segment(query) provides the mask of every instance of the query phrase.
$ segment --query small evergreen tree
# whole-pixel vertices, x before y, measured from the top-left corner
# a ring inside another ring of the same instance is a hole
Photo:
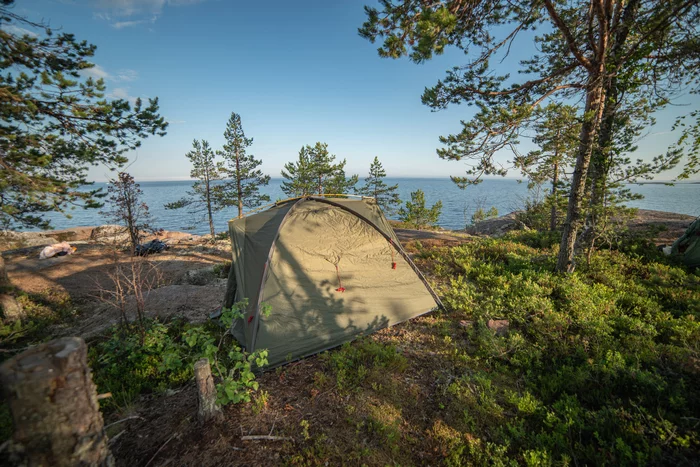
[[[193,143],[193,149],[185,155],[192,163],[193,167],[190,173],[190,177],[196,180],[192,186],[192,190],[187,192],[187,196],[177,201],[163,205],[167,209],[177,209],[189,207],[191,213],[197,215],[203,214],[208,219],[212,240],[215,236],[215,232],[213,220],[213,212],[219,211],[225,207],[223,200],[223,191],[221,185],[214,185],[213,182],[222,179],[223,165],[215,160],[215,154],[206,140],[199,141],[195,139]]]
[[[571,169],[575,163],[579,140],[580,128],[580,120],[577,114],[577,109],[573,106],[557,104],[551,104],[539,110],[540,120],[533,126],[536,134],[532,141],[538,145],[539,149],[515,158],[515,166],[530,179],[529,188],[549,182],[551,186],[551,190],[544,203],[549,205],[550,211],[549,227],[551,231],[556,230],[558,223],[558,211],[564,211],[562,192],[567,193],[565,181],[567,169]]]
[[[374,198],[377,203],[387,215],[393,215],[396,211],[396,206],[401,206],[401,201],[398,192],[398,184],[389,186],[382,180],[386,177],[386,173],[381,163],[376,156],[370,166],[369,175],[365,180],[365,184],[357,191],[361,195]]]
[[[424,192],[420,189],[410,193],[411,201],[407,201],[404,208],[400,208],[398,212],[401,221],[420,230],[424,228],[436,226],[442,209],[442,202],[438,201],[430,208],[426,208]]]
[[[99,213],[110,221],[125,227],[129,235],[132,251],[133,253],[140,241],[140,232],[150,228],[148,222],[150,219],[149,209],[147,205],[142,199],[143,193],[139,185],[130,174],[124,172],[120,172],[117,177],[109,182],[108,191],[108,202],[112,210],[102,211]]]
[[[281,173],[287,181],[283,182],[282,189],[289,196],[303,196],[311,194],[342,194],[352,190],[358,180],[358,176],[354,175],[348,178],[345,173],[346,159],[335,164],[335,155],[329,154],[326,143],[317,142],[314,146],[307,145],[300,150],[299,157],[296,162],[287,163]]]
[[[285,164],[281,174],[286,180],[282,182],[281,189],[287,196],[294,197],[306,196],[314,193],[314,186],[312,178],[312,170],[308,144],[300,149],[297,161],[289,162]]]
[[[260,206],[263,202],[270,201],[270,196],[260,193],[260,186],[269,185],[270,175],[264,175],[258,167],[262,164],[261,160],[255,159],[253,155],[246,152],[253,142],[253,138],[247,138],[242,127],[240,115],[232,113],[227,125],[224,135],[226,140],[223,150],[218,152],[223,158],[226,163],[222,170],[230,180],[220,189],[223,194],[222,202],[226,205],[237,206],[239,218],[243,217],[243,208],[254,208]]]

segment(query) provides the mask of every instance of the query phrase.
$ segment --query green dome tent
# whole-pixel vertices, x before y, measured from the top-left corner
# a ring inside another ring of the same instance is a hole
[[[683,235],[673,243],[671,250],[671,255],[681,255],[681,259],[686,266],[691,267],[700,267],[700,216],[691,224]]]
[[[437,296],[418,269],[402,248],[392,228],[373,199],[332,198],[309,196],[279,202],[267,210],[229,222],[233,260],[224,303],[225,308],[244,299],[249,299],[244,318],[234,323],[232,331],[237,340],[249,351],[267,349],[271,366],[326,350],[357,337],[404,321],[442,306]],[[266,317],[260,312],[263,304],[271,305],[271,313]]]

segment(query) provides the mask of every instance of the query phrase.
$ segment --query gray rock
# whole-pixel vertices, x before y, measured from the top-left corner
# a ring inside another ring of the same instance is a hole
[[[509,330],[509,321],[504,319],[500,319],[494,320],[495,319],[490,319],[487,324],[488,328],[495,332],[495,334],[499,336],[503,336],[507,334]]]
[[[512,212],[500,217],[485,220],[466,228],[466,233],[473,235],[479,235],[497,237],[503,236],[506,233],[513,230],[528,230],[530,229],[517,219],[518,212]]]
[[[204,268],[191,270],[187,271],[183,279],[184,283],[193,285],[202,286],[209,284],[214,282],[217,278],[212,266],[207,268]]]

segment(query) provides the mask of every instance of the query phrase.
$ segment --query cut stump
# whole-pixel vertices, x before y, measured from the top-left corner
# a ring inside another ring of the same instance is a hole
[[[81,338],[68,337],[54,340],[34,347],[5,362],[0,368],[0,379],[8,400],[14,422],[14,433],[10,449],[12,457],[20,463],[32,466],[64,466],[89,465],[112,466],[114,462],[107,445],[107,437],[104,431],[103,419],[99,409],[96,390],[87,361],[87,346]]]
[[[213,378],[209,361],[206,357],[197,361],[194,366],[194,371],[198,394],[198,418],[202,421],[208,421],[221,418],[223,414],[216,402],[217,394]]]

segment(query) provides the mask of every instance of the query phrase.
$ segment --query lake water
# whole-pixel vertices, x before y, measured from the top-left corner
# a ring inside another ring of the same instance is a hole
[[[428,206],[439,200],[444,204],[439,222],[441,226],[448,229],[462,229],[475,210],[481,205],[486,208],[495,206],[501,215],[521,208],[529,194],[526,184],[512,179],[488,179],[478,185],[461,190],[449,179],[387,178],[386,183],[399,185],[401,200],[410,200],[410,192],[420,189],[424,190]],[[163,205],[183,197],[191,186],[191,181],[140,182],[144,200],[148,204],[152,217],[151,226],[168,230],[187,230],[199,234],[208,233],[208,222],[187,213],[187,208],[178,210],[165,210]],[[700,216],[700,184],[678,184],[674,186],[659,184],[631,185],[632,191],[644,195],[644,199],[629,204],[633,207],[681,213],[696,216]],[[85,210],[77,208],[71,212],[72,220],[53,212],[49,216],[55,229],[104,224],[105,220],[99,215],[98,210]],[[226,230],[227,221],[237,215],[236,208],[229,208],[215,214],[216,232]],[[280,188],[282,179],[272,179],[269,185],[263,188],[263,192],[269,195],[272,200],[287,198]],[[94,187],[105,187],[105,183],[96,183]]]

